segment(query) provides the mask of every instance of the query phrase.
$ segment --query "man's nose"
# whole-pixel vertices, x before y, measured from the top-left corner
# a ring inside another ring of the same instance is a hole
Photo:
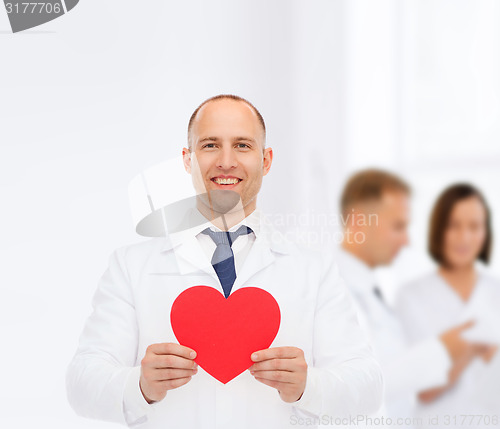
[[[226,146],[221,149],[219,153],[219,156],[217,160],[217,167],[226,170],[237,166],[237,158],[234,152],[230,146]]]

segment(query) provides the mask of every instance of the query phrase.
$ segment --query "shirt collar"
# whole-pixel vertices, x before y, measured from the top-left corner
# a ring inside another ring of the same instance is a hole
[[[265,243],[274,251],[283,254],[289,254],[296,245],[289,240],[287,236],[280,231],[274,228],[272,222],[260,209],[256,208],[251,214],[229,230],[233,231],[243,224],[249,226],[253,231],[256,237],[256,242]],[[176,231],[168,233],[164,238],[164,243],[162,247],[162,251],[167,251],[183,243],[196,241],[196,235],[208,227],[214,230],[219,229],[206,218],[201,213],[196,207],[191,207],[185,212],[182,223],[183,227]]]
[[[190,238],[195,237],[207,228],[209,228],[214,231],[223,231],[216,226],[209,220],[195,207],[192,207],[186,214],[188,218],[187,224],[192,226],[177,232],[169,234],[169,237],[173,245],[178,244]],[[237,224],[228,229],[231,232],[235,231],[242,225],[250,227],[257,238],[261,231],[261,210],[256,209]]]
[[[338,256],[339,260],[339,267],[342,278],[346,281],[347,285],[360,293],[372,293],[372,289],[376,284],[376,278],[375,271],[364,262],[356,256],[340,247]]]

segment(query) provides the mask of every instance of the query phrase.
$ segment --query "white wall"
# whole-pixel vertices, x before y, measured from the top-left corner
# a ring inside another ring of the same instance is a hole
[[[265,179],[260,205],[273,214],[330,214],[336,211],[340,187],[347,175],[357,168],[374,165],[390,168],[408,178],[415,185],[413,247],[402,254],[392,272],[383,274],[389,291],[409,276],[431,267],[425,253],[425,234],[428,210],[438,191],[452,180],[471,179],[483,188],[494,209],[496,228],[499,224],[498,172],[499,150],[499,5],[493,1],[273,1],[230,1],[138,2],[111,0],[104,2],[81,1],[68,15],[29,32],[10,34],[6,15],[0,11],[0,184],[2,215],[0,244],[2,297],[0,326],[4,347],[0,363],[5,372],[0,402],[7,412],[4,422],[10,428],[39,427],[105,428],[111,425],[76,417],[65,400],[64,371],[75,350],[79,334],[91,310],[90,301],[113,248],[144,239],[136,236],[129,211],[127,184],[136,174],[156,163],[178,155],[185,142],[186,124],[193,109],[204,99],[217,93],[232,92],[248,98],[262,111],[268,125],[268,144],[274,148],[275,160],[271,173]],[[499,272],[497,255],[492,267]],[[313,224],[302,229],[318,230]]]

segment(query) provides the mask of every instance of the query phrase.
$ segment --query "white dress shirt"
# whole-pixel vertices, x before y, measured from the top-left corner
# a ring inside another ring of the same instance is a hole
[[[117,422],[134,428],[231,429],[275,429],[305,426],[313,428],[332,419],[372,413],[380,407],[382,396],[382,373],[364,334],[357,321],[355,307],[339,274],[332,253],[315,251],[292,243],[261,216],[257,214],[246,219],[256,236],[249,235],[247,244],[254,240],[241,265],[237,258],[238,272],[231,294],[243,287],[258,287],[270,293],[280,305],[281,325],[271,347],[291,346],[301,348],[308,366],[305,390],[300,400],[292,403],[284,402],[275,389],[257,381],[247,370],[226,384],[222,384],[199,367],[198,373],[185,385],[169,391],[163,400],[148,405],[140,390],[141,361],[149,344],[176,341],[170,322],[170,309],[177,296],[189,287],[202,284],[224,292],[210,260],[212,252],[204,249],[197,236],[203,228],[200,221],[192,229],[117,249],[111,256],[108,268],[102,277],[92,301],[93,310],[80,337],[78,348],[67,370],[66,379],[69,402],[78,414],[85,417]],[[245,243],[241,236],[233,244]],[[242,249],[235,248],[235,253],[241,254]]]
[[[448,372],[451,366],[451,360],[445,347],[436,335],[429,335],[411,346],[404,332],[402,324],[388,304],[375,294],[376,279],[374,270],[358,258],[344,249],[339,249],[338,261],[340,273],[345,280],[357,304],[361,326],[366,330],[381,366],[384,374],[385,384],[384,407],[380,410],[380,414],[393,418],[411,418],[414,413],[414,406],[416,402],[416,396],[421,390],[445,384],[448,377]]]
[[[235,225],[227,230],[231,232],[235,231],[242,225],[250,227],[253,232],[249,234],[245,234],[238,236],[231,246],[234,256],[235,267],[236,275],[238,275],[249,252],[256,238],[260,232],[261,211],[257,207],[253,212]],[[208,235],[200,232],[209,227],[212,231],[223,231],[205,218],[200,218],[203,216],[195,207],[190,211],[191,223],[196,225],[189,229],[175,233],[178,237],[177,240],[184,240],[189,236],[194,235],[203,249],[210,262],[217,246],[213,239]],[[196,221],[197,217],[201,219],[200,221]]]
[[[417,342],[429,336],[434,336],[470,320],[476,320],[476,324],[481,325],[483,316],[490,311],[497,313],[500,306],[500,282],[494,279],[484,272],[479,271],[478,281],[471,296],[467,301],[463,301],[448,283],[435,271],[409,283],[400,290],[396,300],[396,308],[412,341]],[[453,428],[478,427],[498,427],[500,423],[500,396],[491,396],[492,391],[499,393],[500,377],[497,357],[490,363],[486,363],[480,358],[475,358],[464,371],[455,385],[430,404],[418,404],[418,416],[423,419],[420,427],[436,427],[433,422],[429,423],[428,416],[438,416],[440,426]],[[496,417],[496,425],[484,419],[465,417],[472,415],[480,415],[490,419]],[[492,382],[491,377],[498,377]]]

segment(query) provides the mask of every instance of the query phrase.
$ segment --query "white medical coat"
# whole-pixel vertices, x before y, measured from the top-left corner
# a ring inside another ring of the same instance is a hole
[[[480,271],[477,283],[469,300],[465,303],[438,273],[434,271],[402,287],[396,299],[396,308],[412,341],[417,342],[431,335],[438,335],[445,331],[469,320],[474,320],[481,327],[483,316],[492,311],[497,314],[500,303],[500,283],[485,272]],[[500,424],[500,397],[491,395],[491,391],[486,386],[500,383],[497,358],[488,364],[478,357],[473,360],[464,371],[455,385],[430,404],[418,404],[417,416],[423,420],[419,427],[435,427],[435,421],[429,421],[429,416],[438,418],[440,426],[449,428],[494,427]],[[491,327],[498,331],[499,327]]]
[[[448,379],[448,373],[451,368],[451,360],[445,347],[436,335],[430,334],[411,344],[401,321],[386,301],[383,301],[373,293],[376,282],[375,271],[359,259],[344,249],[340,249],[337,260],[341,276],[346,282],[358,309],[361,326],[365,329],[383,371],[385,380],[384,405],[380,412],[381,415],[392,418],[395,422],[397,418],[410,421],[414,415],[417,395],[420,391],[446,384]],[[411,427],[411,424],[405,423],[405,427]]]
[[[308,364],[307,384],[302,398],[294,403],[285,403],[279,396],[277,390],[259,382],[247,371],[224,385],[209,375],[201,368],[185,386],[169,391],[163,400],[152,404],[146,402],[139,389],[140,363],[148,346],[154,343],[177,342],[170,323],[170,310],[174,299],[188,287],[204,285],[223,291],[209,259],[194,236],[181,242],[174,242],[167,236],[119,248],[110,257],[109,266],[101,279],[92,301],[93,311],[86,322],[75,354],[67,369],[66,378],[68,399],[77,414],[85,417],[116,422],[132,427],[151,428],[243,428],[285,428],[305,424],[312,427],[335,418],[375,412],[380,406],[383,386],[381,371],[356,317],[355,309],[331,254],[301,248],[290,242],[267,221],[263,221],[260,234],[255,241],[236,280],[231,293],[243,287],[259,287],[272,294],[280,306],[281,326],[271,347],[294,346],[303,350]]]

